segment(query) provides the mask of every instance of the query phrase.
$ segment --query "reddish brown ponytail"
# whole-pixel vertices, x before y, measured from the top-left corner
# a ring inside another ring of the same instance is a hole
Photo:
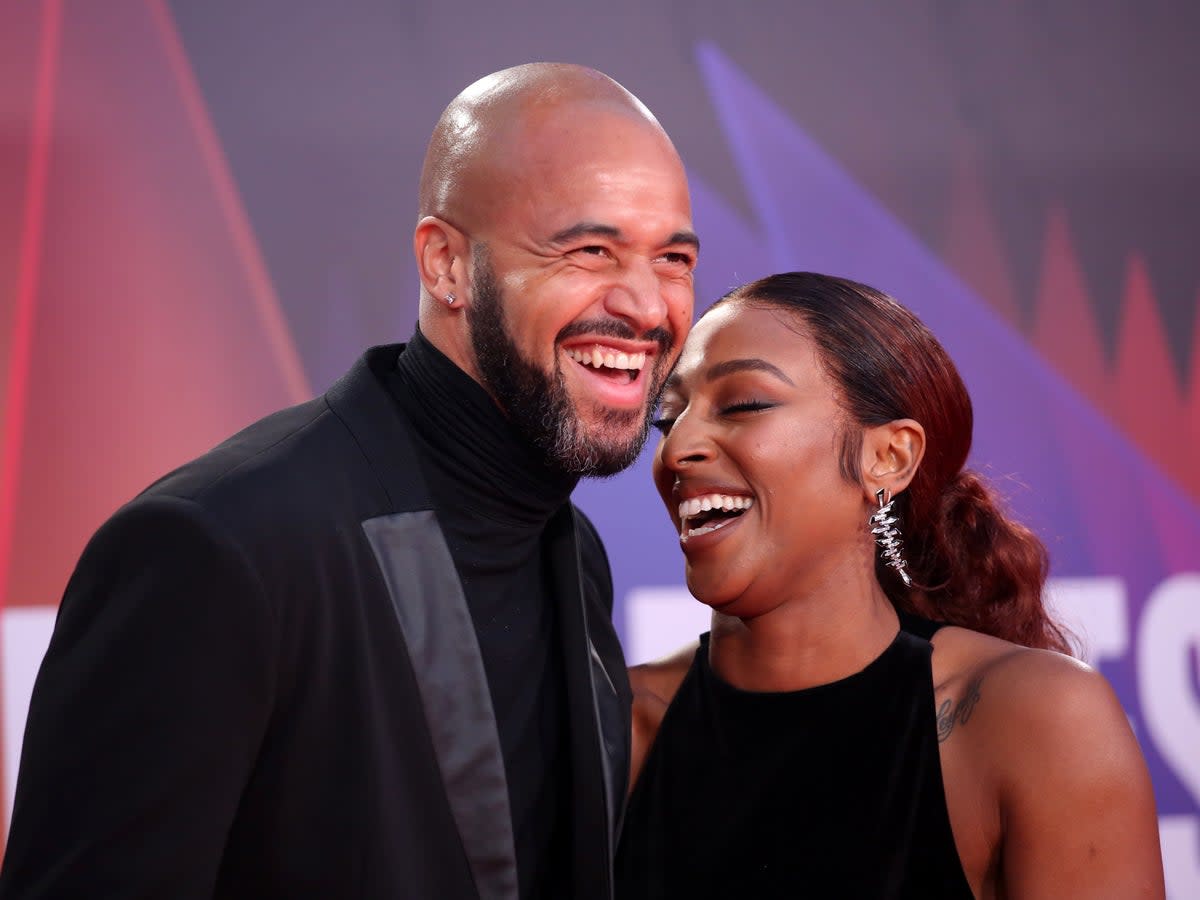
[[[1064,631],[1050,619],[1041,599],[1048,566],[1045,548],[1033,533],[1004,514],[991,490],[974,474],[963,468],[970,448],[973,422],[970,398],[953,363],[935,337],[915,315],[888,296],[857,282],[811,273],[789,273],[771,276],[738,288],[718,302],[740,302],[791,313],[819,348],[823,366],[838,386],[842,404],[857,427],[847,427],[843,441],[841,466],[844,477],[858,483],[862,428],[909,417],[921,423],[926,433],[926,454],[908,489],[897,497],[906,558],[915,584],[911,590],[883,565],[877,566],[881,584],[896,607],[936,620],[967,627],[1024,645],[1070,652]]]
[[[1042,590],[1048,569],[1046,548],[1031,530],[1006,516],[992,490],[973,472],[964,469],[941,491],[934,514],[925,520],[911,516],[911,526],[905,529],[905,542],[910,573],[920,590],[910,593],[889,570],[884,585],[896,605],[931,619],[956,624],[1027,646],[1072,652],[1066,632],[1049,617],[1042,601]]]

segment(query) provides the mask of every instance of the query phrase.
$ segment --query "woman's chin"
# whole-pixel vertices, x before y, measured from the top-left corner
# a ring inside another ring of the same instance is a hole
[[[737,613],[729,611],[730,607],[736,608],[740,594],[728,586],[715,583],[712,580],[694,577],[689,573],[687,580],[687,586],[692,596],[700,603],[711,608],[717,612],[732,615]]]
[[[693,597],[700,603],[710,608],[714,614],[744,621],[749,621],[771,611],[776,604],[765,598],[748,595],[739,590],[735,590],[728,586],[721,588],[712,585],[694,584],[689,581],[689,589]]]

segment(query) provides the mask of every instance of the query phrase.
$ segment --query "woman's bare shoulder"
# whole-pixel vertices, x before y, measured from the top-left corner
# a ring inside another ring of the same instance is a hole
[[[944,648],[946,658],[934,666],[939,739],[961,742],[952,752],[971,759],[975,773],[990,788],[1003,829],[1001,865],[1007,885],[1014,895],[1162,897],[1162,874],[1153,791],[1144,760],[1124,710],[1106,677],[1085,663],[1053,651],[1026,648],[962,629],[948,629],[935,637],[935,661]]]
[[[934,674],[939,740],[953,770],[971,772],[970,782],[984,791],[1002,829],[1000,867],[1012,895],[1162,897],[1162,875],[1153,792],[1146,766],[1124,710],[1106,677],[1085,663],[1054,651],[1032,649],[960,628],[945,628],[934,637]]]
[[[986,716],[994,724],[1042,721],[1045,730],[1054,733],[1077,726],[1079,717],[1096,724],[1125,722],[1124,714],[1106,678],[1086,663],[1059,652],[1030,648],[964,628],[946,627],[934,637],[934,671],[935,693],[949,697],[975,696],[971,715]]]
[[[636,783],[643,764],[668,708],[691,665],[698,646],[693,643],[661,659],[631,667],[629,677],[633,695],[632,722],[632,745],[629,789]]]
[[[629,669],[629,677],[635,700],[640,696],[665,707],[669,705],[692,664],[698,645],[696,641],[662,658],[634,666]]]
[[[963,742],[957,750],[974,760],[976,773],[991,784],[1004,822],[1013,830],[1042,833],[1049,822],[1082,817],[1096,822],[1104,818],[1095,805],[1103,797],[1113,811],[1154,809],[1146,766],[1127,716],[1106,677],[1086,663],[1055,651],[1028,648],[963,629],[946,629],[947,677],[943,685],[935,685],[939,739]],[[935,657],[941,642],[935,642]]]
[[[1014,750],[1019,758],[1034,755],[1048,746],[1064,742],[1072,743],[1084,735],[1096,735],[1112,728],[1128,730],[1126,718],[1106,678],[1086,663],[1054,651],[1029,648],[963,628],[947,627],[934,636],[934,677],[939,719],[939,739],[945,740],[974,721],[977,737],[1004,753]]]

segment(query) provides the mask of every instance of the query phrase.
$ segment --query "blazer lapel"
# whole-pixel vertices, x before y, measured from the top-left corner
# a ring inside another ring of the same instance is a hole
[[[517,898],[518,894],[517,869],[505,770],[491,698],[472,620],[447,546],[432,511],[424,510],[374,518],[362,524],[378,561],[402,629],[448,799],[481,898]]]
[[[552,519],[547,531],[554,597],[558,597],[566,679],[571,754],[574,819],[574,898],[606,900],[612,896],[612,867],[618,816],[623,804],[622,789],[624,781],[615,768],[627,764],[625,726],[613,683],[589,639],[586,608],[580,584],[579,552],[572,507],[567,506]]]
[[[400,347],[372,348],[325,396],[330,408],[347,425],[378,476],[388,499],[389,512],[365,520],[361,525],[377,561],[400,626],[448,800],[479,895],[487,900],[515,900],[518,896],[517,868],[505,770],[493,707],[475,631],[456,569],[432,508],[406,424],[380,379],[396,360]]]

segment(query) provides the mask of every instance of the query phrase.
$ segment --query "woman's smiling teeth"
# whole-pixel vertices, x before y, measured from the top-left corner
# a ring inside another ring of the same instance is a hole
[[[681,541],[686,542],[690,538],[706,534],[724,527],[753,505],[753,498],[720,494],[710,494],[684,500],[679,503],[678,512],[681,522],[680,531]]]
[[[644,366],[646,358],[646,352],[632,353],[621,352],[597,345],[589,349],[567,348],[566,353],[571,359],[584,365],[599,369],[604,368],[620,370],[629,370],[635,374]]]

